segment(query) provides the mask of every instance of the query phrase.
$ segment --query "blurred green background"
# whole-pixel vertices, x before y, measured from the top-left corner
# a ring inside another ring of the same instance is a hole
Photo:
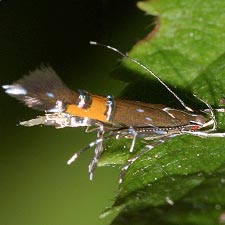
[[[29,71],[34,69],[43,63],[51,65],[55,69],[66,84],[73,89],[84,89],[93,93],[102,94],[112,93],[117,96],[126,84],[110,78],[110,74],[118,65],[118,56],[113,52],[94,46],[89,46],[89,41],[94,40],[115,46],[124,52],[128,51],[134,44],[148,33],[149,18],[136,8],[136,1],[127,0],[121,1],[94,0],[90,1],[72,0],[61,2],[46,0],[26,0],[14,1],[2,0],[0,4],[0,84],[8,84],[20,78]],[[67,166],[66,162],[73,153],[86,145],[95,138],[95,134],[85,134],[83,128],[71,129],[61,129],[57,130],[52,127],[35,127],[29,128],[17,126],[18,122],[35,117],[41,113],[27,108],[14,99],[8,96],[1,89],[0,94],[1,101],[0,114],[0,139],[1,143],[0,152],[0,225],[59,225],[108,224],[110,218],[103,220],[98,219],[99,214],[107,207],[111,205],[117,190],[119,170],[118,168],[98,168],[94,177],[94,181],[90,183],[87,168],[93,150],[83,155],[71,166]]]

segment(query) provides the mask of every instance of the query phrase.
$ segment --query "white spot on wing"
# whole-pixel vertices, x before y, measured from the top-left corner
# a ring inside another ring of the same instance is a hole
[[[52,93],[50,92],[47,92],[46,95],[51,98],[54,98],[56,96]]]
[[[5,89],[5,93],[13,95],[26,95],[27,93],[26,89],[24,89],[21,85],[15,84],[17,85],[3,85],[2,88]]]
[[[145,111],[142,109],[137,109],[136,111],[141,113]]]

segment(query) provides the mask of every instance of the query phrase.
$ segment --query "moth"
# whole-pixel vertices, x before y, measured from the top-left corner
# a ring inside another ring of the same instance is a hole
[[[66,163],[71,164],[81,153],[90,148],[95,147],[94,155],[90,162],[88,169],[90,176],[90,180],[92,180],[94,172],[102,153],[104,149],[104,141],[113,138],[125,138],[132,139],[130,150],[131,153],[135,146],[136,138],[141,138],[146,141],[146,147],[138,153],[135,157],[131,158],[123,168],[119,182],[122,182],[122,176],[132,163],[136,160],[143,154],[151,149],[156,145],[173,136],[189,134],[201,137],[225,137],[225,133],[217,133],[217,123],[213,109],[207,102],[201,99],[197,98],[206,105],[206,109],[200,111],[196,111],[186,105],[183,100],[156,75],[148,68],[138,61],[119,51],[118,49],[95,42],[91,42],[92,45],[99,45],[107,48],[130,60],[145,70],[154,77],[179,101],[184,110],[173,108],[160,104],[154,104],[137,101],[133,101],[120,99],[116,99],[111,95],[101,96],[92,94],[82,90],[73,91],[64,84],[52,68],[43,66],[33,71],[28,75],[12,84],[2,86],[6,93],[15,98],[21,101],[28,107],[44,112],[44,114],[33,119],[26,121],[20,122],[20,125],[27,126],[43,125],[52,126],[57,128],[74,127],[87,127],[86,131],[95,131],[97,134],[97,138],[85,147],[77,152]],[[224,112],[224,109],[217,109],[215,111]],[[157,140],[151,143],[152,140]]]

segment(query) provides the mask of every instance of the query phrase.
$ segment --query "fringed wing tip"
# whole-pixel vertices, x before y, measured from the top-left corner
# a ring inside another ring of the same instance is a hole
[[[41,67],[31,72],[26,76],[10,85],[3,85],[2,87],[6,93],[15,98],[23,102],[27,106],[42,111],[54,109],[57,101],[69,103],[73,103],[74,99],[74,92],[67,88],[58,76],[57,74],[51,67],[42,65]]]
[[[12,96],[21,95],[26,95],[27,93],[26,89],[24,89],[21,85],[17,84],[13,85],[2,85],[2,88],[6,91],[4,92]]]

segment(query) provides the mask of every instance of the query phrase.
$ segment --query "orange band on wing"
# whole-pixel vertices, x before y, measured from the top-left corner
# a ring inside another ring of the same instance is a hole
[[[92,94],[92,103],[90,107],[88,109],[78,108],[78,106],[74,104],[68,104],[65,112],[71,115],[77,116],[80,117],[88,117],[89,119],[98,120],[102,122],[108,122],[105,114],[106,110],[106,98],[99,96],[93,96]]]

